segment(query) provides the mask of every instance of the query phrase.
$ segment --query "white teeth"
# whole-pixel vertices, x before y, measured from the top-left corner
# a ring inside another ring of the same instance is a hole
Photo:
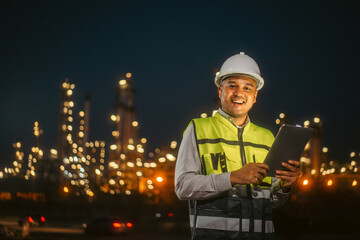
[[[246,101],[241,100],[237,101],[234,101],[232,102],[242,104]]]

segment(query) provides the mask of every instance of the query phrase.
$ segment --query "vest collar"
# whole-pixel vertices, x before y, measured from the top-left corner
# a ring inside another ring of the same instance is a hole
[[[235,126],[238,128],[242,128],[247,125],[250,121],[250,119],[248,115],[245,122],[246,123],[242,126],[238,126],[236,125],[234,120],[233,117],[232,117],[221,109],[220,107],[217,111],[220,115],[224,117],[229,121]]]
[[[244,125],[240,127],[235,124],[234,120],[230,115],[226,113],[220,108],[219,108],[214,116],[215,117],[223,123],[231,128],[236,128],[236,130],[240,128],[244,128],[244,133],[247,132],[250,127],[251,124],[249,116],[248,115]],[[234,130],[235,132],[235,129]]]

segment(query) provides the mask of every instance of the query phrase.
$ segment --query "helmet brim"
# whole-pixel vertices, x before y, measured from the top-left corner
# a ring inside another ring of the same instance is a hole
[[[246,76],[250,77],[256,81],[257,85],[257,86],[256,90],[260,90],[263,86],[264,84],[264,80],[260,75],[252,73],[244,72],[238,73],[240,72],[229,72],[231,73],[221,74],[223,75],[219,74],[215,77],[215,84],[218,88],[219,87],[221,82],[227,78],[229,77],[236,76]]]

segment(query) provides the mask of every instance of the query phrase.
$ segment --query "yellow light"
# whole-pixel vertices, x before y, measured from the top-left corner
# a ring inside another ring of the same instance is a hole
[[[355,157],[356,153],[355,155],[355,152],[351,152],[350,155],[350,157]]]
[[[127,147],[129,150],[134,150],[135,149],[134,145],[129,144]]]
[[[138,122],[137,121],[133,121],[132,124],[133,127],[137,127],[138,126]]]
[[[275,121],[277,125],[280,124],[280,119],[276,119],[276,121]]]
[[[166,158],[170,161],[175,161],[176,159],[176,157],[172,154],[168,153],[170,154],[166,154]]]
[[[202,113],[200,116],[202,117],[200,118],[206,118],[207,116],[207,114],[206,113]]]
[[[119,81],[119,85],[122,86],[126,85],[127,81],[124,79],[123,79]]]
[[[67,90],[66,94],[68,95],[66,96],[71,96],[73,93],[73,91],[69,89],[70,90]]]
[[[112,136],[117,137],[119,136],[119,131],[112,131]]]
[[[322,151],[325,153],[329,152],[328,151],[328,148],[327,147],[323,147]]]
[[[142,142],[143,144],[147,142],[147,139],[146,138],[142,138],[141,140],[141,144]]]
[[[73,101],[69,101],[69,107],[74,107],[74,102]]]
[[[79,114],[80,117],[84,117],[84,112],[82,111],[80,111]]]
[[[163,180],[164,179],[160,176],[156,178],[157,182],[162,182]]]
[[[305,128],[306,127],[310,125],[310,121],[308,120],[307,119],[304,123]]]
[[[132,74],[131,73],[127,73],[126,76],[127,78],[131,78]]]
[[[355,179],[352,183],[353,188],[354,187],[357,186],[357,182],[358,183]]]
[[[215,74],[216,76],[221,72],[216,72]]]
[[[67,193],[69,192],[69,189],[66,187],[64,187],[63,190],[66,194]]]
[[[112,169],[116,169],[120,167],[119,166],[118,164],[114,162],[110,162],[109,165],[109,167],[114,168]]]
[[[116,121],[117,119],[118,118],[114,115],[111,115],[111,119],[112,121]]]
[[[280,113],[279,116],[282,120],[285,116],[285,114],[284,113]]]
[[[319,117],[315,117],[314,120],[315,123],[320,123],[320,118]]]
[[[174,149],[177,147],[177,142],[176,141],[172,141],[170,145],[171,148]]]
[[[161,163],[162,163],[166,161],[166,158],[165,157],[161,157],[157,160]]]
[[[71,84],[70,88],[73,89],[75,88],[75,84]]]
[[[327,182],[327,186],[332,186],[333,184],[333,182],[330,178]]]
[[[305,186],[309,184],[309,181],[306,179],[304,179],[303,184]]]

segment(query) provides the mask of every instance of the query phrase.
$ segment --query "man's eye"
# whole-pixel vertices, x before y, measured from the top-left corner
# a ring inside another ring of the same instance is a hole
[[[233,85],[229,85],[230,88],[235,88],[237,86]]]

